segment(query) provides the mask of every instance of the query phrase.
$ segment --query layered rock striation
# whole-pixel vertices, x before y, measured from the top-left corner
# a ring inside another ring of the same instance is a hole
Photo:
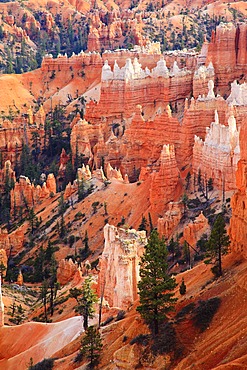
[[[236,182],[237,190],[231,199],[232,215],[230,222],[229,232],[231,239],[231,245],[233,250],[238,253],[247,258],[247,198],[246,194],[247,184],[247,149],[246,145],[247,129],[247,121],[246,118],[244,123],[241,127],[240,136],[240,159],[238,163],[236,175]]]
[[[145,231],[141,231],[118,229],[111,225],[107,224],[104,228],[104,235],[105,241],[104,248],[99,264],[100,271],[98,279],[99,295],[103,295],[104,298],[108,303],[110,307],[118,307],[124,309],[128,308],[137,298],[137,284],[140,278],[139,273],[139,267],[140,258],[143,254],[144,248],[147,242]]]
[[[222,190],[236,190],[236,185],[235,174],[237,167],[238,160],[240,159],[239,134],[234,116],[232,114],[228,120],[228,126],[220,125],[217,111],[215,111],[215,121],[211,123],[210,128],[206,129],[205,142],[197,136],[195,136],[195,142],[193,150],[193,171],[196,177],[200,171],[203,178],[207,179],[212,178],[215,187]]]

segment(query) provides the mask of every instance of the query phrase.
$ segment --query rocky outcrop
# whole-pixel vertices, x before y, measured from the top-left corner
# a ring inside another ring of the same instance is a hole
[[[21,251],[23,249],[24,245],[25,236],[24,233],[24,229],[23,227],[19,227],[18,229],[9,234],[7,230],[5,229],[0,229],[0,248],[5,250],[6,251],[10,252],[11,249],[11,254],[14,255]]]
[[[169,201],[173,201],[179,194],[179,179],[180,175],[175,156],[174,146],[169,144],[163,146],[160,158],[160,168],[158,172],[153,172],[151,175],[150,198],[151,207],[153,212],[159,213],[164,211],[166,205]]]
[[[110,307],[118,307],[124,309],[128,308],[137,298],[137,284],[140,278],[139,273],[139,266],[140,258],[143,254],[144,248],[147,242],[145,231],[141,231],[118,229],[111,225],[107,224],[104,228],[104,234],[105,240],[104,249],[101,257],[99,266],[100,270],[98,284],[98,293],[100,297],[103,293],[104,298],[108,303]]]
[[[247,68],[247,64],[246,47],[247,43],[246,39],[247,31],[247,25],[243,23],[237,26],[232,23],[222,23],[216,28],[216,32],[212,31],[211,41],[208,46],[208,50],[206,64],[207,66],[211,61],[215,69],[215,74],[217,77],[217,92],[223,95],[229,91],[228,83],[235,79],[239,79],[242,75],[246,74]]]
[[[107,165],[106,172],[107,178],[108,180],[115,179],[120,180],[118,181],[123,181],[123,178],[121,173],[119,169],[115,168],[114,170],[110,164],[109,162]]]
[[[165,213],[163,217],[158,217],[157,229],[160,236],[160,237],[164,236],[165,239],[169,239],[172,235],[176,229],[183,215],[183,211],[184,205],[180,202],[169,202],[168,206],[168,210]]]
[[[155,170],[158,171],[160,163],[160,157],[164,144],[171,144],[175,147],[178,145],[179,139],[180,126],[178,120],[172,116],[171,111],[169,106],[163,106],[165,105],[159,107],[153,120],[145,121],[142,114],[142,107],[138,105],[135,109],[135,114],[130,125],[126,130],[119,150],[123,157],[120,168],[122,173],[127,173],[131,182],[136,180],[141,169],[148,167],[148,172],[150,173]],[[140,180],[144,180],[143,174],[141,171]],[[108,161],[111,161],[110,156]]]
[[[30,182],[28,178],[24,176],[20,176],[19,181],[20,182],[16,182],[14,188],[10,191],[11,199],[11,210],[17,210],[23,207],[26,209],[28,207],[34,207],[34,205],[38,203],[43,199],[49,197],[51,193],[56,194],[56,182],[55,178],[53,174],[49,174],[47,178],[47,182],[44,182],[42,186],[38,185],[36,186]]]
[[[199,213],[201,214],[197,217],[196,217],[194,221],[188,224],[184,229],[183,234],[183,238],[190,246],[195,247],[197,242],[203,234],[210,230],[210,226],[209,226],[207,218],[202,214],[204,213]]]
[[[236,188],[235,174],[237,167],[238,160],[240,159],[239,134],[236,124],[236,121],[233,115],[228,118],[228,126],[220,125],[217,111],[215,111],[215,120],[210,127],[206,129],[206,136],[204,141],[197,136],[195,136],[195,142],[193,150],[193,170],[196,177],[200,170],[203,178],[207,179],[212,178],[215,188],[222,190],[235,190]]]
[[[181,129],[181,145],[180,154],[177,159],[180,169],[187,164],[191,163],[192,159],[193,152],[194,140],[195,135],[205,140],[206,130],[214,120],[215,111],[216,109],[218,113],[219,121],[223,124],[227,123],[226,117],[226,113],[228,110],[228,106],[225,100],[221,97],[208,97],[208,93],[207,96],[199,96],[197,100],[191,99],[189,108],[184,110],[184,116]]]
[[[7,256],[6,251],[5,249],[0,249],[0,257],[1,273],[4,278],[6,276],[6,272],[7,268],[8,260]],[[5,270],[3,268],[4,266]]]
[[[0,169],[0,188],[2,188],[3,189],[6,182],[7,180],[9,184],[13,184],[16,182],[15,173],[13,169],[12,168],[11,163],[8,159],[4,164],[4,168],[2,169]]]
[[[202,65],[195,71],[193,79],[193,95],[196,99],[200,96],[198,95],[204,96],[202,95],[207,96],[208,92],[208,84],[210,80],[214,82],[215,75],[214,68],[212,62],[210,62],[208,66]]]
[[[78,269],[78,265],[73,262],[72,259],[67,260],[63,259],[61,260],[60,260],[57,271],[57,280],[61,285],[65,285],[66,284],[70,281],[74,279],[77,274],[79,273]]]
[[[88,51],[97,51],[118,49],[123,47],[124,43],[126,43],[129,36],[133,40],[135,45],[143,45],[146,41],[142,34],[142,18],[140,13],[135,13],[131,11],[128,12],[128,16],[125,20],[122,16],[120,19],[120,12],[115,11],[106,13],[100,12],[96,10],[92,16],[91,21],[88,38]]]
[[[17,279],[17,284],[20,286],[22,286],[24,281],[23,279],[23,275],[21,270],[20,268]]]

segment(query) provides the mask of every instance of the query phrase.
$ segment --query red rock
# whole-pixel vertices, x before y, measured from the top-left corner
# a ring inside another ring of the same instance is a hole
[[[24,229],[23,227],[19,227],[19,228],[9,234],[7,230],[5,229],[0,229],[0,248],[5,250],[9,252],[12,245],[12,248],[11,253],[14,255],[21,251],[24,246],[24,242],[25,238],[24,233]]]
[[[73,279],[78,272],[78,267],[71,259],[67,260],[63,259],[61,261],[60,259],[59,265],[57,271],[57,279],[60,284],[63,285],[67,284],[69,281],[73,280]]]
[[[210,230],[210,229],[207,218],[202,213],[197,217],[196,217],[195,221],[188,224],[184,229],[183,234],[183,238],[190,246],[195,247],[197,242],[203,234]]]
[[[171,237],[179,223],[183,215],[183,204],[180,202],[169,202],[168,206],[168,210],[166,212],[163,217],[158,218],[157,229],[160,236],[164,236],[165,239],[169,239]]]
[[[158,172],[153,172],[151,175],[150,200],[151,206],[152,211],[158,213],[163,212],[167,203],[174,200],[179,194],[181,190],[181,184],[179,183],[179,179],[180,175],[175,157],[174,145],[164,145],[161,153],[160,162],[160,168]]]
[[[104,228],[105,243],[99,267],[100,271],[98,279],[98,295],[104,294],[104,298],[108,303],[110,307],[118,307],[122,309],[128,308],[137,298],[137,283],[140,278],[138,265],[146,243],[146,232],[142,231],[118,229],[111,225],[107,224]]]
[[[7,268],[8,260],[7,256],[6,251],[5,249],[0,249],[0,264],[4,266],[5,268],[5,270],[1,270],[1,273],[4,278],[6,276],[6,272]]]
[[[236,189],[236,179],[235,174],[237,167],[237,163],[240,157],[239,138],[239,133],[237,130],[235,116],[230,116],[228,120],[229,126],[220,125],[218,120],[217,111],[216,113],[215,122],[211,123],[210,128],[207,128],[207,133],[204,142],[196,136],[193,151],[193,171],[196,178],[200,169],[202,177],[206,182],[210,178],[212,178],[214,187],[223,191],[234,190]]]
[[[247,231],[246,227],[247,217],[247,198],[246,194],[247,184],[247,153],[246,146],[247,124],[246,119],[244,123],[241,127],[240,136],[240,153],[241,159],[238,163],[236,178],[237,191],[231,199],[232,215],[230,222],[229,234],[231,239],[231,246],[234,251],[239,253],[247,259]]]

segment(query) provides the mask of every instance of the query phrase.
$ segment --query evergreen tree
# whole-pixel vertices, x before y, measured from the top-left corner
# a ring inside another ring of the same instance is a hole
[[[192,173],[188,172],[185,179],[186,183],[186,190],[188,190],[190,186],[191,178],[191,174]]]
[[[91,287],[92,283],[92,277],[88,276],[85,280],[82,287],[82,296],[80,300],[79,299],[79,304],[77,305],[76,310],[79,314],[83,316],[84,321],[83,325],[85,331],[88,327],[88,322],[89,318],[93,318],[95,310],[94,309],[94,305],[98,300],[98,298],[94,291],[93,291]]]
[[[143,230],[147,232],[147,218],[146,220],[145,216],[142,215],[142,219],[140,224],[138,230],[141,231]]]
[[[219,214],[216,219],[212,229],[210,237],[208,243],[208,250],[210,254],[212,259],[214,260],[215,264],[214,268],[212,269],[213,273],[217,276],[221,276],[222,274],[222,255],[227,254],[228,252],[228,248],[230,244],[230,239],[228,235],[227,236],[225,221],[222,215],[223,214]]]
[[[184,193],[182,197],[183,209],[183,214],[185,215],[189,199],[186,193]]]
[[[211,191],[213,190],[213,179],[210,177],[208,181],[208,185],[207,183],[208,187],[208,190]]]
[[[185,295],[186,293],[186,286],[184,280],[184,278],[182,278],[182,280],[181,284],[179,288],[179,291],[181,295]]]
[[[179,249],[179,245],[178,241],[175,241],[173,237],[172,237],[168,245],[167,246],[168,251],[172,254],[172,260],[175,261],[175,257],[179,257],[181,254]]]
[[[102,346],[102,341],[101,336],[99,331],[96,327],[92,326],[90,326],[87,330],[85,336],[82,341],[81,354],[87,358],[90,362],[89,365],[89,369],[94,369],[99,364],[99,360],[102,350],[103,344]]]
[[[154,228],[153,225],[151,215],[149,211],[148,216],[149,220],[150,234],[152,232]]]
[[[154,334],[157,335],[159,330],[159,324],[163,321],[167,319],[167,313],[172,310],[177,299],[174,296],[173,290],[176,288],[176,281],[168,275],[167,252],[166,246],[163,240],[160,239],[156,230],[153,230],[151,234],[143,255],[141,259],[140,270],[140,275],[141,279],[138,284],[140,299],[140,304],[137,309],[147,324],[154,328]]]

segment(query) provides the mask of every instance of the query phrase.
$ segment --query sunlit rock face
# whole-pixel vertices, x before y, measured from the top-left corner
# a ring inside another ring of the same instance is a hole
[[[104,298],[108,303],[110,307],[118,307],[124,309],[128,308],[137,298],[137,284],[140,279],[139,272],[139,262],[144,250],[144,247],[147,243],[146,232],[142,231],[119,229],[111,225],[107,224],[104,228],[105,243],[99,267],[100,268],[98,290],[99,295],[103,294]]]
[[[233,196],[231,200],[232,212],[232,216],[230,222],[230,227],[229,231],[231,239],[231,243],[232,249],[247,258],[247,198],[246,194],[247,184],[247,148],[246,144],[247,130],[247,121],[246,118],[244,122],[241,127],[239,142],[240,140],[240,160],[238,163],[236,175],[236,181],[237,191]]]
[[[195,141],[193,151],[193,170],[196,177],[200,169],[203,179],[207,179],[212,178],[215,187],[221,190],[232,190],[236,189],[236,178],[235,174],[237,167],[238,160],[240,159],[239,134],[234,116],[232,114],[228,120],[228,126],[220,125],[217,111],[215,111],[215,121],[211,123],[210,127],[206,129],[206,136],[204,141],[197,136],[195,136]]]

